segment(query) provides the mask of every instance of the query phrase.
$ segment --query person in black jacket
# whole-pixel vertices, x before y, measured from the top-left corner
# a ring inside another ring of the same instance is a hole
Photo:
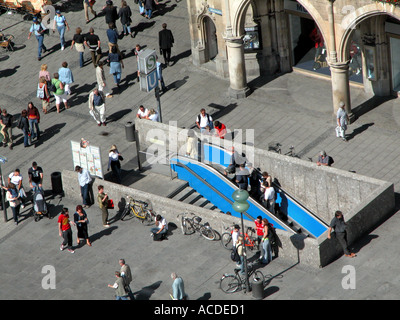
[[[125,0],[122,0],[121,3],[121,7],[118,13],[123,29],[123,32],[125,36],[129,34],[130,34],[133,39],[133,35],[131,31],[130,25],[132,21],[131,19],[132,13],[130,8]]]
[[[107,0],[106,2],[106,6],[103,7],[103,11],[105,15],[105,21],[108,26],[111,22],[112,23],[115,25],[116,25],[116,20],[120,19],[119,18],[117,10],[117,7],[113,6],[113,2],[111,0]]]
[[[17,126],[19,128],[22,130],[24,137],[24,147],[29,147],[30,143],[30,136],[29,123],[27,117],[27,112],[24,108],[21,113],[21,117]]]
[[[164,64],[169,66],[170,65],[171,55],[171,48],[173,47],[174,39],[173,35],[171,31],[172,30],[167,29],[167,24],[163,22],[162,27],[164,29],[159,32],[159,40],[160,54],[162,54],[164,58]]]

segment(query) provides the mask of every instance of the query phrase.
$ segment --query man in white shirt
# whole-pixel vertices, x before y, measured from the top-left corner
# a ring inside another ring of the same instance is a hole
[[[155,235],[159,234],[161,235],[161,239],[160,240],[165,236],[168,230],[168,226],[165,218],[158,214],[155,219],[155,221],[156,227],[151,229],[151,236],[155,236]]]
[[[349,117],[345,109],[344,110],[345,104],[343,101],[340,101],[339,106],[337,113],[337,131],[336,133],[337,137],[341,137],[343,141],[347,141],[345,131],[347,130],[347,126],[349,121]]]
[[[142,105],[139,108],[138,112],[137,113],[137,118],[142,119],[146,119],[147,115],[148,117],[149,110]]]
[[[83,204],[83,208],[87,208],[90,206],[89,191],[90,184],[92,180],[89,173],[86,169],[79,167],[81,166],[76,166],[74,171],[78,172],[78,179],[80,187]]]
[[[205,132],[207,129],[208,126],[211,131],[213,128],[213,120],[211,116],[207,113],[206,112],[204,108],[200,110],[200,114],[197,116],[196,120],[196,124],[198,128],[199,128],[201,133]]]
[[[265,205],[267,209],[268,210],[272,213],[275,214],[275,192],[274,188],[267,183],[264,184],[265,189],[264,198]]]
[[[239,233],[240,228],[239,225],[234,225],[232,235],[232,246],[235,247],[238,239]]]

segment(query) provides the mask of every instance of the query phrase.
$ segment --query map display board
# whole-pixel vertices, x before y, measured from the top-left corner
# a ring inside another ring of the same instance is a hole
[[[71,141],[71,145],[73,165],[73,170],[77,165],[88,170],[91,175],[103,178],[103,173],[101,161],[101,152],[100,147],[92,146],[87,143]]]

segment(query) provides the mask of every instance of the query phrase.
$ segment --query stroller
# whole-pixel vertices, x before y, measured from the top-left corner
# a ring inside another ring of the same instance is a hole
[[[37,188],[34,194],[33,195],[33,213],[35,222],[39,221],[44,215],[47,215],[49,219],[51,218],[47,206],[44,195],[44,192],[40,189]]]

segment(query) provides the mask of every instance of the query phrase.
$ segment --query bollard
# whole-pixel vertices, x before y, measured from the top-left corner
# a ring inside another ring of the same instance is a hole
[[[60,172],[54,172],[51,175],[52,194],[59,194],[63,193],[62,181],[62,177]]]
[[[258,300],[262,300],[264,297],[264,288],[263,279],[255,278],[253,278],[252,283],[252,289],[253,297]]]
[[[134,141],[134,137],[135,125],[133,122],[129,121],[125,124],[125,129],[126,139],[128,142],[132,142]]]

